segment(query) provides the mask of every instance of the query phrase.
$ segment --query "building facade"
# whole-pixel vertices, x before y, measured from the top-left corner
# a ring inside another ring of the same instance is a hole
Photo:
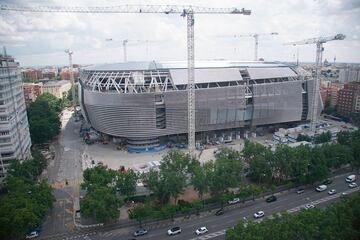
[[[24,80],[31,81],[38,81],[38,80],[43,78],[42,70],[38,69],[23,69],[22,73],[22,77]]]
[[[162,138],[166,138],[173,135],[186,134],[188,130],[187,115],[187,71],[185,62],[132,62],[127,63],[103,65],[87,67],[82,70],[80,80],[81,89],[79,98],[83,112],[86,118],[97,131],[116,137],[126,139],[129,148],[142,147],[146,148],[156,146]],[[204,61],[195,63],[197,67],[195,71],[196,86],[195,91],[196,97],[196,125],[197,139],[220,130],[229,130],[233,134],[247,128],[273,124],[303,121],[309,118],[308,112],[311,107],[312,99],[313,79],[301,78],[295,67],[277,63],[251,62]]]
[[[0,55],[0,181],[3,180],[7,173],[8,168],[11,162],[17,159],[22,160],[28,159],[30,156],[30,149],[31,143],[26,108],[22,86],[21,72],[18,64],[12,57],[4,55]]]
[[[342,83],[358,82],[360,82],[360,67],[349,67],[341,69],[340,68],[339,78],[339,82]]]
[[[344,85],[344,89],[339,90],[337,108],[337,110],[341,115],[346,116],[352,112],[359,112],[359,107],[358,100],[360,96],[360,82],[351,82],[353,83],[348,83]]]
[[[53,95],[58,98],[62,98],[67,96],[68,92],[71,88],[71,84],[70,81],[66,80],[61,80],[59,81],[49,81],[43,84],[43,92],[45,93],[49,93]]]
[[[25,101],[27,105],[35,101],[37,98],[38,97],[43,94],[43,83],[23,83],[23,88]]]

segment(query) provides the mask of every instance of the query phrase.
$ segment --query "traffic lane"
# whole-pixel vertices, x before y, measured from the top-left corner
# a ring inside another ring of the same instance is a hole
[[[333,199],[332,199],[328,201],[320,203],[315,206],[318,208],[324,208],[329,206],[330,205],[343,199],[342,197],[338,197]],[[217,240],[223,240],[225,239],[225,235],[221,235],[211,238],[208,239]],[[349,194],[349,196],[356,194],[356,193],[360,190],[358,186],[357,191],[354,192]],[[350,190],[350,188],[349,188],[345,190]],[[271,213],[274,214],[274,213],[275,212]],[[286,210],[285,208],[284,210]]]
[[[349,189],[345,181],[345,177],[333,178],[333,183],[329,185],[328,189],[323,192],[316,192],[314,187],[306,189],[304,193],[298,194],[294,191],[285,192],[278,196],[278,200],[272,203],[266,203],[264,199],[259,199],[254,202],[254,204],[245,208],[239,208],[231,210],[225,210],[224,215],[218,216],[211,215],[203,218],[191,220],[190,221],[171,225],[174,226],[180,226],[182,229],[182,233],[176,236],[172,236],[172,239],[187,239],[193,237],[196,227],[207,226],[209,230],[209,233],[225,229],[234,225],[245,216],[249,219],[253,217],[253,213],[260,210],[264,211],[266,215],[270,214],[273,211],[280,212],[295,207],[306,204],[321,198],[328,196],[327,191],[329,189],[335,188],[339,192]],[[150,230],[148,235],[141,238],[145,239],[158,239],[166,238],[166,230],[172,227],[165,228]]]

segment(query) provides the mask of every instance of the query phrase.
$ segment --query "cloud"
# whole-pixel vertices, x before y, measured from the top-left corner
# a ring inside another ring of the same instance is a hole
[[[67,60],[63,50],[68,47],[74,50],[74,62],[86,63],[122,61],[122,39],[129,39],[134,41],[143,40],[138,44],[128,45],[128,60],[186,60],[186,20],[178,15],[144,14],[83,14],[61,13],[28,13],[0,11],[0,42],[8,47],[8,52],[16,57],[22,65],[57,64],[65,64]],[[333,35],[339,33],[344,33],[348,37],[343,41],[336,41],[325,44],[324,56],[332,59],[335,54],[338,61],[351,62],[360,62],[360,55],[355,53],[360,52],[360,2],[356,0],[294,0],[290,1],[272,0],[244,0],[240,2],[235,0],[185,0],[181,3],[210,7],[234,7],[252,9],[252,16],[234,15],[195,15],[195,55],[197,59],[229,59],[252,60],[254,53],[254,40],[250,38],[241,38],[235,39],[231,36],[241,34],[279,32],[279,36],[260,36],[259,47],[259,56],[269,60],[289,61],[293,59],[296,48],[289,46],[284,46],[283,43],[312,37]],[[129,3],[128,1],[108,0],[79,0],[75,1],[63,0],[2,0],[1,4],[10,4],[34,7],[47,5],[68,7],[71,3],[77,6],[111,6]],[[301,61],[313,61],[315,57],[314,46],[299,46]],[[134,4],[179,4],[174,0],[139,0],[130,2]],[[113,38],[113,42],[106,42],[105,38]],[[146,40],[150,40],[151,44],[145,44]],[[223,38],[216,36],[229,36]]]

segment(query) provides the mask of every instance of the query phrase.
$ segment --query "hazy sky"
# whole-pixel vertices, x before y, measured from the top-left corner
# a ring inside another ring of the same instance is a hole
[[[360,62],[360,0],[244,0],[240,1],[232,0],[194,0],[190,1],[150,0],[144,1],[122,0],[0,0],[1,4],[10,4],[26,6],[52,5],[61,6],[109,6],[125,4],[189,4],[210,7],[234,7],[252,9],[252,16],[236,15],[195,15],[195,53],[196,59],[223,59],[252,60],[254,53],[254,38],[235,38],[231,36],[241,34],[278,32],[279,36],[260,36],[258,56],[270,61],[292,61],[296,52],[296,47],[284,46],[283,43],[312,37],[333,35],[339,33],[344,33],[348,37],[342,41],[335,41],[325,44],[324,58],[332,62],[335,55],[338,62]],[[25,13],[0,11],[0,45],[6,46],[8,54],[12,55],[19,61],[22,66],[35,65],[59,65],[67,63],[67,57],[63,50],[70,47],[74,52],[73,58],[75,63],[106,63],[123,61],[122,39],[131,39],[127,48],[129,61],[158,60],[186,60],[186,20],[176,14],[169,15],[157,14],[84,14],[62,13]],[[315,45],[305,45],[299,47],[300,61],[315,61]],[[105,41],[106,38],[113,38],[112,42]],[[135,42],[142,39],[142,43]],[[146,39],[149,43],[145,44]]]

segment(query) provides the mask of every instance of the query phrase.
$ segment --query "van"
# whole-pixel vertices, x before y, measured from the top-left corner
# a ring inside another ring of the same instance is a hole
[[[327,188],[327,186],[325,185],[321,185],[317,187],[316,190],[316,191],[321,192],[326,190]]]
[[[346,179],[346,182],[350,183],[356,181],[356,175],[348,175],[350,176],[346,177],[345,181]]]

